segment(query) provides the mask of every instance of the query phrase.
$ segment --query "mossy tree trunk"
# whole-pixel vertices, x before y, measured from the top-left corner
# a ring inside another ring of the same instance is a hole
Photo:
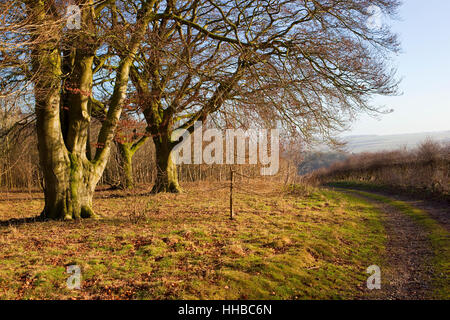
[[[41,166],[43,172],[45,184],[44,192],[45,198],[45,206],[42,214],[43,218],[58,219],[72,219],[93,217],[92,200],[95,187],[101,175],[101,167],[89,161],[86,156],[86,150],[89,121],[89,115],[87,111],[87,105],[88,95],[73,94],[63,103],[69,103],[69,111],[71,115],[66,140],[64,139],[60,116],[61,94],[61,56],[58,49],[49,47],[47,51],[41,47],[33,66],[39,68],[42,75],[35,83],[38,146]],[[90,92],[92,76],[91,68],[93,60],[89,57],[80,56],[77,61],[84,66],[72,75],[72,80],[76,82],[80,90]]]
[[[32,65],[34,74],[35,108],[40,163],[44,178],[45,207],[41,214],[43,218],[64,220],[94,217],[92,201],[95,188],[105,169],[114,135],[120,117],[128,83],[130,68],[152,15],[152,2],[146,2],[140,10],[137,28],[130,41],[127,54],[121,57],[116,73],[113,91],[107,112],[98,136],[97,149],[94,158],[88,157],[89,131],[91,116],[90,102],[92,98],[93,72],[93,65],[98,43],[95,34],[94,20],[97,14],[92,10],[82,10],[82,21],[83,27],[81,31],[73,30],[73,37],[69,34],[65,40],[66,54],[61,54],[61,40],[55,36],[54,40],[42,41],[34,46],[32,52]],[[36,18],[36,25],[42,26],[44,32],[46,22],[53,20],[43,1],[30,2],[30,9]],[[63,71],[72,70],[69,74]]]
[[[154,142],[155,146],[156,154],[157,173],[155,183],[152,190],[152,193],[166,192],[175,193],[181,193],[181,188],[178,181],[177,168],[175,163],[172,158],[172,151],[175,145],[171,142],[169,133],[166,133],[154,138]]]
[[[124,189],[130,189],[134,187],[134,182],[133,171],[132,160],[133,154],[131,151],[131,147],[129,143],[116,143],[120,157],[121,164],[120,162],[122,173],[120,179],[120,187]]]
[[[57,46],[52,47],[52,43],[48,43],[35,52],[34,66],[40,74],[35,83],[35,87],[38,145],[40,161],[45,183],[44,191],[45,199],[45,206],[41,217],[52,219],[73,219],[95,217],[92,202],[94,191],[103,171],[104,165],[102,161],[92,162],[88,160],[87,155],[88,135],[90,123],[89,98],[92,88],[92,70],[94,55],[93,51],[85,50],[73,50],[70,58],[72,62],[72,74],[65,79],[65,87],[62,86],[62,58],[61,53]],[[65,117],[61,117],[61,110],[65,113]]]
[[[149,137],[145,136],[134,143],[130,142],[131,143],[127,143],[115,142],[120,156],[122,173],[120,184],[120,187],[124,189],[130,189],[134,188],[135,184],[133,170],[133,164],[132,162],[134,154],[143,146]]]

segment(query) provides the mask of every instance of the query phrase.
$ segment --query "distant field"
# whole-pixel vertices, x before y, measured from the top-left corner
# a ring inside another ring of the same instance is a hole
[[[414,148],[419,144],[429,138],[437,142],[444,143],[450,143],[450,131],[444,131],[442,132],[429,132],[408,134],[388,135],[366,135],[345,137],[344,140],[348,142],[346,149],[349,153],[369,152],[373,152],[398,149],[403,147]]]

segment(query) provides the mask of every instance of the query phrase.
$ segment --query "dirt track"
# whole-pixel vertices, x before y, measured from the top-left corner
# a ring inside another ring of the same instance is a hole
[[[450,209],[448,204],[444,203],[432,202],[424,200],[418,200],[409,198],[405,196],[390,195],[390,197],[396,200],[399,200],[408,204],[409,205],[416,207],[425,211],[434,219],[448,231],[450,232]]]
[[[386,299],[419,300],[432,298],[432,292],[433,288],[432,283],[434,272],[432,265],[433,251],[429,238],[429,233],[421,226],[414,222],[412,218],[395,208],[391,206],[349,191],[345,191],[376,204],[380,209],[388,238],[385,256],[385,266],[380,266],[381,272],[382,286],[380,290],[367,291],[363,299]],[[403,197],[389,196],[392,198],[403,201],[410,205],[415,206],[426,211],[432,218],[436,220],[448,230],[449,215],[449,211],[447,207],[438,205],[424,201],[410,200]]]

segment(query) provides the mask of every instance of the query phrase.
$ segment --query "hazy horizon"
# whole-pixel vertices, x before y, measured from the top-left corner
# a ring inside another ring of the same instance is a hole
[[[351,131],[349,131],[345,132],[342,136],[342,138],[350,137],[369,136],[396,136],[413,135],[424,134],[422,135],[431,134],[436,134],[450,132],[450,129],[446,129],[448,130],[420,131],[409,132],[389,133],[370,133],[366,134],[362,133],[360,134],[356,134]]]

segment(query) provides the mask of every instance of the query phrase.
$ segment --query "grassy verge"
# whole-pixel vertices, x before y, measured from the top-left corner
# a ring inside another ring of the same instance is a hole
[[[386,236],[376,208],[370,203],[355,197],[327,190],[304,190],[300,188],[283,189],[279,184],[254,183],[240,186],[251,193],[238,192],[235,197],[236,220],[228,220],[228,195],[226,189],[212,192],[201,186],[184,186],[186,192],[178,195],[164,194],[150,196],[108,197],[108,192],[100,193],[94,205],[102,220],[61,222],[38,222],[0,226],[0,298],[5,299],[257,299],[343,299],[357,297],[363,294],[367,277],[366,268],[373,264],[379,264],[385,248]],[[25,200],[18,196],[16,200],[0,201],[0,220],[35,216],[43,205],[42,200]],[[78,264],[82,271],[82,290],[68,290],[66,284],[66,265]]]
[[[435,220],[428,215],[425,211],[409,205],[405,202],[391,199],[391,198],[371,193],[360,191],[354,191],[366,197],[389,205],[404,213],[410,217],[429,232],[429,236],[434,253],[433,265],[436,276],[434,280],[435,286],[434,298],[441,299],[448,299],[450,296],[450,276],[450,236],[446,229]]]

